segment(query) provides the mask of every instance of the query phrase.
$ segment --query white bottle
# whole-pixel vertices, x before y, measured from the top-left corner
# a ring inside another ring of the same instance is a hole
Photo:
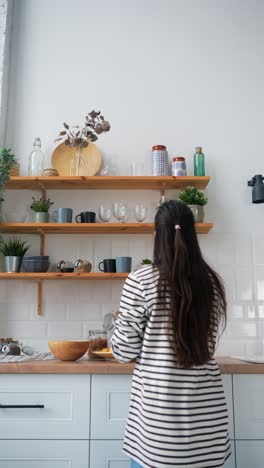
[[[35,140],[33,146],[33,150],[30,154],[29,159],[29,164],[28,175],[31,176],[40,176],[42,173],[44,169],[45,163],[45,156],[41,150],[41,142],[40,138],[35,138]]]

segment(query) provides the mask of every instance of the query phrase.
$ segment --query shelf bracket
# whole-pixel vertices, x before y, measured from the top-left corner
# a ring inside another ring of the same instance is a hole
[[[37,283],[37,313],[40,317],[43,313],[43,282],[42,280],[38,280]]]
[[[45,241],[46,239],[45,234],[44,232],[40,230],[39,233],[40,231],[40,254],[41,256],[45,255]]]
[[[165,192],[167,187],[166,183],[162,182],[164,183],[161,183],[160,191],[160,195],[163,196],[165,196]]]
[[[39,188],[40,189],[42,194],[42,199],[43,197],[45,201],[47,199],[47,195],[46,188],[44,184],[38,180],[37,179],[36,183]]]

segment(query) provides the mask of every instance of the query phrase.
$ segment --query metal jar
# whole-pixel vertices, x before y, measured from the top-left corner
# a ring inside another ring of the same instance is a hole
[[[203,223],[204,221],[205,214],[204,211],[204,207],[200,205],[188,205],[192,212],[193,212],[194,218],[196,223]]]
[[[49,221],[49,213],[47,212],[34,212],[34,222],[37,223],[48,223]]]
[[[5,271],[8,273],[20,272],[22,260],[22,257],[12,256],[5,256]]]

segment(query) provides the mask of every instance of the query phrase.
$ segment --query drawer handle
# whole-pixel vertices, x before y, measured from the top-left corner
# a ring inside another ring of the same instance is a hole
[[[6,405],[0,404],[0,409],[29,409],[27,408],[32,409],[32,408],[35,409],[43,409],[44,407],[44,405],[43,404],[29,405]]]

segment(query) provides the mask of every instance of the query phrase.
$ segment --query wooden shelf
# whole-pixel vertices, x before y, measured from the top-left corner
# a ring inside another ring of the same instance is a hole
[[[78,177],[73,176],[69,177],[24,177],[21,176],[17,177],[11,177],[6,186],[7,189],[28,190],[69,189],[103,189],[101,190],[110,189],[125,189],[129,190],[140,189],[147,190],[152,189],[157,190],[182,189],[190,185],[198,188],[199,189],[205,189],[210,180],[209,176],[198,177],[196,176],[189,176],[179,177],[165,176],[161,177],[155,176],[82,176]]]
[[[36,273],[26,273],[22,272],[18,273],[10,273],[0,272],[0,280],[34,280],[38,281],[43,280],[122,280],[127,279],[128,273],[62,273],[58,272]]]
[[[74,223],[0,223],[0,232],[5,233],[11,233],[32,234],[36,233],[55,234],[151,234],[154,230],[154,224],[150,223]],[[196,230],[198,234],[207,234],[213,227],[213,223],[196,223]]]

